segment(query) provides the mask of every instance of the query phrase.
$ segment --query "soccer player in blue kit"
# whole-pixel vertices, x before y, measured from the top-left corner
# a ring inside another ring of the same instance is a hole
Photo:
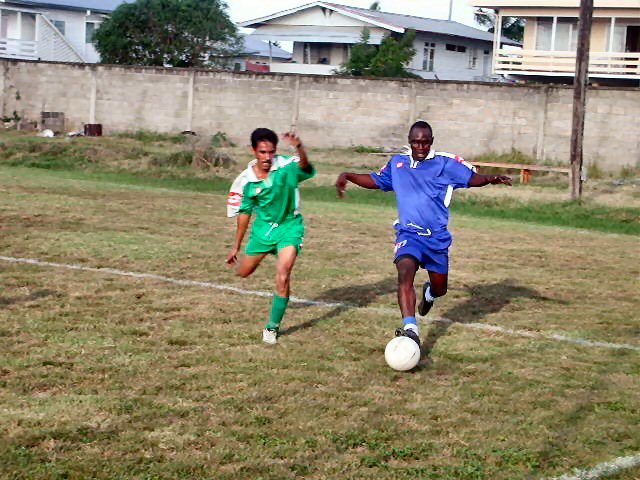
[[[457,155],[431,150],[434,139],[431,126],[426,121],[417,121],[410,128],[408,138],[411,153],[394,155],[378,172],[362,173],[343,172],[338,177],[336,184],[338,196],[343,197],[348,181],[364,188],[395,192],[399,219],[395,222],[396,238],[394,262],[398,273],[398,301],[403,320],[403,328],[396,329],[395,336],[408,336],[420,345],[418,325],[416,317],[416,297],[414,282],[417,271],[421,267],[427,270],[430,279],[424,285],[418,308],[419,314],[423,316],[429,312],[436,298],[446,295],[448,278],[448,249],[452,242],[452,236],[448,230],[449,206],[454,188],[483,187],[489,184],[512,184],[510,177],[499,175],[483,175],[476,173],[474,168]]]

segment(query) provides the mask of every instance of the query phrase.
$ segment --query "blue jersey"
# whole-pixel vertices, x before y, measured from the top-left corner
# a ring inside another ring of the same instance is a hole
[[[451,243],[451,236],[447,228],[449,217],[449,206],[454,188],[467,188],[470,178],[474,172],[473,168],[460,157],[447,153],[433,151],[422,161],[414,161],[410,154],[394,155],[385,166],[377,172],[370,173],[372,178],[382,191],[395,191],[399,218],[394,227],[400,232],[411,232],[423,237],[433,239],[433,248],[447,248]]]

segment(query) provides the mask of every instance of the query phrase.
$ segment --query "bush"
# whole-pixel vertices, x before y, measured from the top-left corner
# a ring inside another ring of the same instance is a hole
[[[218,148],[223,147],[234,147],[236,146],[234,142],[232,142],[224,132],[219,131],[215,133],[217,134],[212,135],[211,140],[211,145]]]

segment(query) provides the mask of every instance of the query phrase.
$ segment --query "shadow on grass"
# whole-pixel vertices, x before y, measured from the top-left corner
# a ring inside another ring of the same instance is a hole
[[[499,312],[516,298],[528,298],[547,301],[557,301],[541,295],[535,290],[527,287],[518,285],[514,280],[507,280],[492,284],[480,284],[463,287],[468,291],[470,298],[444,312],[441,319],[435,321],[423,339],[422,350],[423,355],[428,355],[433,349],[438,340],[445,334],[453,323],[478,323],[487,315]]]
[[[337,316],[341,313],[354,308],[366,307],[372,303],[379,297],[387,294],[396,292],[397,288],[397,281],[395,276],[375,283],[362,285],[352,285],[330,289],[323,292],[313,299],[315,301],[322,301],[334,303],[343,303],[346,305],[335,307],[326,313],[303,323],[286,328],[280,331],[280,335],[287,335],[302,329],[309,328],[320,322],[330,319]],[[303,304],[296,304],[289,308],[308,308]]]
[[[15,304],[28,302],[37,300],[46,297],[51,296],[56,294],[56,292],[52,290],[46,289],[42,289],[27,295],[18,296],[14,297],[4,297],[0,296],[0,309],[10,306]]]

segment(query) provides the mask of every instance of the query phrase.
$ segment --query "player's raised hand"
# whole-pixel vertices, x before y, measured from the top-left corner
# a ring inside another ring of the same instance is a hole
[[[296,132],[292,130],[283,134],[282,133],[282,138],[290,145],[297,148],[302,144],[300,137],[295,133]]]

